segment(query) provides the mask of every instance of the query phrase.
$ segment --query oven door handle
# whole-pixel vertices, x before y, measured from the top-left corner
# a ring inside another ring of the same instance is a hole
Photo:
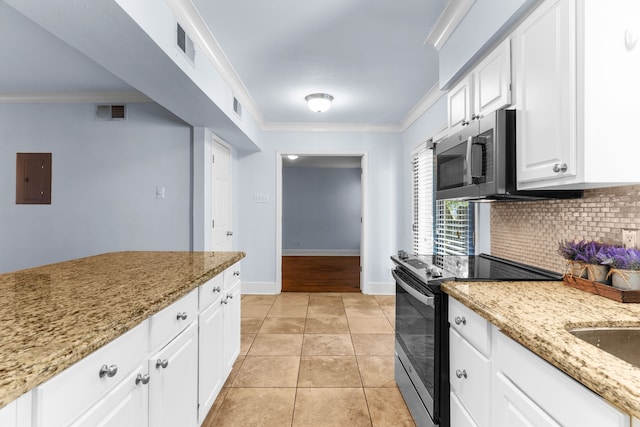
[[[405,291],[418,300],[424,304],[435,308],[435,297],[429,297],[421,293],[416,290],[403,280],[392,270],[392,275],[396,281],[397,284],[402,287]]]

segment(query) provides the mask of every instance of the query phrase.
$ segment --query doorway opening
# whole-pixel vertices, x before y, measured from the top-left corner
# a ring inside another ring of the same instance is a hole
[[[353,154],[297,154],[278,155],[278,178],[279,182],[278,213],[278,233],[277,267],[278,281],[283,292],[359,292],[363,289],[364,239],[364,218],[365,158],[363,153]]]

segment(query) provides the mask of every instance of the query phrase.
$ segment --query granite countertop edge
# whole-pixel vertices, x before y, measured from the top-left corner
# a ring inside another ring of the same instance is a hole
[[[632,319],[626,315],[621,315],[619,319],[598,317],[598,307],[602,304],[606,305],[619,304],[621,311],[629,310],[640,313],[640,304],[622,304],[568,287],[559,282],[545,282],[545,291],[548,298],[563,300],[567,315],[558,319],[556,311],[544,312],[544,304],[540,305],[539,322],[522,322],[509,304],[509,296],[505,293],[502,298],[485,299],[468,292],[468,282],[458,282],[453,281],[443,283],[442,290],[496,326],[503,333],[602,397],[625,413],[640,418],[640,369],[575,337],[568,332],[570,328],[588,326],[640,326],[639,318]],[[572,297],[593,304],[590,321],[577,316],[571,320]],[[473,286],[477,288],[484,285],[499,293],[501,287],[507,289],[502,282],[474,282]],[[532,297],[541,298],[539,289],[531,293]],[[506,304],[496,303],[502,299]],[[536,282],[539,288],[541,282]]]
[[[27,272],[32,275],[42,270],[50,271],[55,270],[57,266],[85,260],[94,260],[108,255],[129,254],[134,257],[143,255],[164,254],[210,254],[224,255],[224,260],[204,269],[202,273],[166,287],[166,292],[157,292],[152,300],[135,301],[128,310],[123,310],[117,321],[106,324],[101,324],[99,329],[93,331],[88,325],[81,342],[73,342],[60,347],[35,361],[30,361],[23,364],[14,363],[12,371],[1,365],[2,378],[0,382],[0,409],[26,393],[32,390],[105,345],[124,334],[219,274],[246,256],[245,252],[162,252],[134,251],[132,252],[115,252],[13,272],[0,274],[0,278]],[[4,344],[0,336],[0,347]],[[131,282],[135,284],[136,278],[132,278]],[[2,295],[2,289],[0,285],[0,298]]]

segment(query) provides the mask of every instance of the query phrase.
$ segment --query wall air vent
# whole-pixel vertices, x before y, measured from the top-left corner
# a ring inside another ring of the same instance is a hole
[[[242,116],[242,106],[236,97],[234,97],[233,100],[233,109],[237,116],[241,118]]]
[[[191,38],[187,34],[183,27],[178,23],[177,26],[177,38],[176,42],[179,49],[184,53],[191,63],[194,63],[195,57],[195,49],[194,44]]]
[[[126,120],[126,104],[118,104],[116,105],[97,105],[96,110],[96,118],[99,120]]]

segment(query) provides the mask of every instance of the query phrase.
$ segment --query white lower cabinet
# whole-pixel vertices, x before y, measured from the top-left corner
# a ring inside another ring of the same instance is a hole
[[[0,426],[5,427],[32,427],[32,392],[28,392],[4,407],[0,409]]]
[[[528,427],[532,426],[541,427],[562,427],[554,420],[535,403],[523,393],[507,378],[499,371],[494,379],[493,403],[494,407],[494,418],[497,425],[516,427]]]
[[[149,359],[148,369],[150,373],[149,390],[149,417],[150,425],[154,427],[175,426],[193,427],[197,425],[198,379],[198,324],[195,320],[173,340]]]
[[[140,365],[124,379],[119,384],[88,411],[76,421],[71,424],[71,427],[136,427],[148,425],[148,393],[147,384],[144,384],[142,372],[146,372],[146,366]]]
[[[585,426],[612,427],[626,427],[630,425],[630,417],[624,414],[601,397],[591,391],[532,352],[501,333],[494,327],[492,346],[493,350],[492,364],[494,389],[493,398],[494,427],[510,427],[519,425],[581,427]],[[513,417],[521,419],[521,424],[512,424]],[[510,404],[511,408],[505,411],[505,402]]]
[[[640,427],[640,422],[621,412],[601,397],[529,350],[505,335],[496,327],[456,300],[450,297],[449,302],[450,343],[451,427],[580,427],[590,426],[607,427]]]
[[[240,351],[241,339],[240,333],[241,319],[241,288],[240,281],[235,281],[225,292],[226,297],[224,307],[224,320],[223,357],[225,369],[225,377],[229,375],[238,356]]]
[[[26,394],[0,409],[0,427],[165,427],[195,427],[202,424],[231,370],[240,350],[240,306],[241,298],[240,263],[236,264],[127,332]]]
[[[223,320],[224,308],[223,299],[218,299],[199,315],[199,355],[198,359],[199,371],[198,402],[199,400],[198,415],[199,422],[202,423],[207,415],[224,383],[226,377],[225,373],[226,365],[224,361],[223,343],[224,337],[224,325]]]

